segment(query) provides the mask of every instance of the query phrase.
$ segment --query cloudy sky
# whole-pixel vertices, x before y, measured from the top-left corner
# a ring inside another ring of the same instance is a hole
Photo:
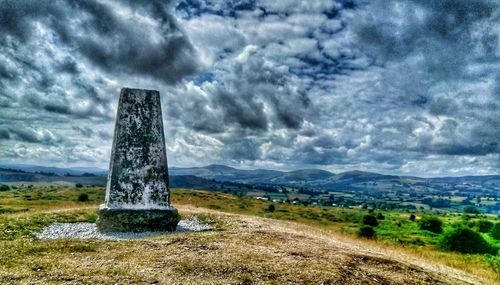
[[[0,0],[0,162],[63,166],[96,166],[106,168],[109,162],[115,115],[120,87],[155,89],[161,92],[168,157],[170,166],[198,166],[215,163],[245,168],[270,168],[275,169],[320,168],[336,172],[356,169],[386,173],[428,176],[478,174],[500,174],[500,3],[495,0],[326,0],[322,1],[280,0],[206,0],[150,1],[66,0],[44,1]]]

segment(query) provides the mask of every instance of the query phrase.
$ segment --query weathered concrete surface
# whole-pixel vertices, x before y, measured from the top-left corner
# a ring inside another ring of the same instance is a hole
[[[112,224],[116,224],[116,230],[123,228],[131,229],[136,222],[131,220],[142,220],[143,227],[147,227],[148,220],[154,217],[148,230],[152,230],[163,224],[157,222],[158,217],[163,216],[174,229],[179,219],[177,211],[170,206],[170,200],[168,184],[168,172],[159,91],[123,88],[120,95],[109,171],[106,191],[105,204],[101,205],[101,210],[99,214],[98,227],[103,230],[113,230]],[[127,222],[125,213],[129,213],[131,218],[129,226],[122,224]],[[159,231],[166,228],[158,228]]]
[[[180,220],[180,216],[175,208],[165,209],[154,209],[150,210],[140,209],[139,210],[133,209],[116,209],[102,208],[99,212],[99,219],[97,226],[100,231],[109,232],[135,232],[158,231],[162,230],[165,231],[175,231],[177,225]]]

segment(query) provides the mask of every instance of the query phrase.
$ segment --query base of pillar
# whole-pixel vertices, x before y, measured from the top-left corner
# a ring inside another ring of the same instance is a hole
[[[176,208],[162,209],[120,209],[100,208],[98,214],[99,216],[96,222],[99,231],[110,232],[133,232],[156,231],[175,231],[177,225],[180,220],[180,216]]]

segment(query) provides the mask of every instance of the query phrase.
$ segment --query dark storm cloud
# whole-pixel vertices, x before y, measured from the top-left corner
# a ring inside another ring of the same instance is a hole
[[[21,102],[26,106],[30,106],[34,109],[39,110],[44,110],[55,115],[67,116],[66,115],[76,118],[102,118],[106,120],[110,120],[112,114],[110,110],[110,104],[109,99],[103,100],[96,100],[94,95],[93,97],[91,93],[85,91],[89,89],[83,86],[74,85],[74,89],[79,96],[73,99],[67,97],[65,91],[60,89],[59,87],[53,87],[44,89],[45,93],[39,89],[30,92],[23,96]],[[73,103],[75,99],[79,99],[78,97],[87,99],[91,99],[88,106],[80,108]]]
[[[500,18],[499,12],[500,4],[496,1],[485,0],[409,1],[392,1],[378,0],[370,3],[362,21],[354,24],[357,35],[366,52],[368,52],[383,64],[387,62],[413,60],[412,65],[407,71],[412,72],[411,68],[418,68],[419,72],[429,76],[420,79],[429,79],[432,83],[444,80],[474,80],[485,75],[472,73],[470,68],[472,64],[481,64],[498,58],[498,32],[494,29]],[[426,88],[430,82],[423,82]],[[423,104],[427,103],[424,98]]]
[[[77,132],[85,137],[91,137],[94,133],[94,132],[91,128],[87,127],[72,126],[73,130],[77,131]]]
[[[52,132],[46,129],[40,129],[36,130],[32,128],[28,127],[21,127],[19,126],[15,128],[12,127],[8,128],[9,133],[18,140],[21,141],[31,143],[37,143],[42,144],[51,145],[63,142],[63,139]]]
[[[196,63],[193,49],[173,18],[169,13],[170,3],[162,1],[148,1],[141,4],[134,1],[128,2],[136,12],[140,12],[153,18],[155,23],[141,22],[141,18],[130,14],[126,16],[120,16],[117,12],[121,7],[115,3],[103,3],[95,1],[78,1],[69,0],[48,2],[40,1],[2,1],[0,13],[0,30],[5,34],[13,36],[23,43],[29,42],[31,38],[38,36],[35,31],[38,22],[51,29],[61,42],[76,50],[94,64],[109,72],[124,72],[150,76],[169,82],[175,82],[184,76],[193,73],[196,69]],[[75,71],[75,67],[71,65],[62,65],[69,71]]]
[[[268,122],[263,110],[264,108],[263,103],[252,96],[248,96],[248,94],[237,94],[227,92],[224,86],[217,93],[217,98],[214,104],[223,109],[225,123],[236,123],[241,127],[245,128],[266,130]],[[236,89],[235,92],[240,92],[243,90]],[[241,92],[245,93],[245,91]]]
[[[9,157],[40,161],[99,161],[105,159],[102,140],[109,140],[111,126],[115,113],[116,96],[124,83],[163,86],[179,82],[181,78],[197,70],[197,56],[191,44],[172,15],[170,1],[81,1],[67,0],[45,1],[18,1],[0,0],[0,136],[3,141],[0,153],[0,160]],[[90,130],[89,124],[94,124]]]
[[[113,138],[113,135],[109,132],[101,130],[102,131],[98,131],[98,136],[103,140],[109,140]]]
[[[498,36],[486,20],[498,20],[498,16],[494,12],[499,6],[498,2],[486,0],[475,0],[416,1],[389,1],[377,0],[371,4],[374,9],[369,11],[367,16],[357,28],[357,33],[363,43],[367,45],[378,59],[385,60],[396,60],[404,58],[415,52],[425,57],[424,62],[427,71],[443,76],[457,76],[468,66],[464,64],[464,58],[469,58],[471,53],[478,49],[480,53],[476,57],[485,57],[493,54],[498,44]],[[384,16],[384,11],[388,11],[388,17]]]
[[[71,128],[63,125],[70,120],[90,120],[104,124],[112,122],[115,112],[113,108],[122,77],[133,76],[143,81],[149,78],[170,84],[195,71],[196,59],[194,51],[173,17],[169,13],[171,3],[162,1],[142,3],[83,1],[6,1],[0,1],[0,105],[2,109],[0,123],[16,129],[16,121],[22,120],[33,130],[51,129],[57,126],[72,135]],[[28,130],[10,136],[13,143],[17,140],[41,144],[47,141],[44,136],[36,136]],[[135,78],[131,80],[127,78],[127,82],[134,82]],[[52,138],[51,143],[58,142]]]
[[[420,141],[418,147],[408,149],[426,154],[455,155],[475,155],[498,154],[499,134],[498,127],[488,122],[497,121],[500,115],[496,112],[498,105],[492,85],[498,84],[498,78],[492,77],[492,64],[498,66],[498,23],[500,19],[500,4],[496,1],[483,0],[465,1],[381,1],[367,1],[361,22],[354,23],[355,31],[360,44],[368,55],[376,59],[377,64],[387,68],[382,73],[381,83],[386,91],[385,97],[399,102],[400,112],[411,116],[412,111],[416,115],[418,111],[453,121],[455,126],[450,129],[448,124],[438,124],[435,130],[427,134],[427,139]],[[494,82],[489,86],[479,88],[485,82]],[[391,95],[391,89],[399,93]]]
[[[298,86],[287,68],[271,65],[266,65],[262,59],[262,54],[256,54],[256,47],[250,45],[238,55],[240,59],[233,59],[229,65],[225,67],[224,71],[218,72],[215,76],[215,82],[202,85],[204,91],[208,93],[209,101],[204,103],[211,107],[223,121],[226,126],[236,125],[238,128],[249,129],[261,132],[266,132],[272,123],[276,129],[281,127],[295,129],[300,128],[306,114],[311,109],[311,102],[302,86]],[[206,129],[206,131],[219,130],[205,123],[204,127],[195,124],[198,130]],[[200,110],[195,112],[204,117],[204,111]],[[205,108],[203,104],[196,104],[195,106]],[[200,120],[208,123],[211,120]]]
[[[6,140],[10,139],[10,132],[9,134],[8,130],[2,128],[1,130],[0,128],[0,139],[4,139]]]
[[[212,14],[231,18],[236,17],[237,13],[243,11],[254,11],[257,7],[257,1],[253,0],[234,0],[228,1],[212,2],[196,0],[184,0],[179,2],[176,7],[176,11],[183,17],[188,18],[198,17],[204,14]]]
[[[223,131],[246,129],[254,132],[263,133],[267,132],[270,126],[274,129],[284,128],[299,129],[307,114],[311,112],[313,107],[304,87],[299,85],[297,76],[290,74],[289,69],[263,60],[264,52],[258,51],[258,47],[250,45],[238,53],[227,59],[227,63],[214,73],[212,81],[203,82],[199,88],[178,91],[183,95],[178,95],[167,104],[167,112],[171,116],[185,122],[185,126],[197,131],[209,133],[219,133]],[[194,118],[192,114],[198,114]],[[238,137],[242,134],[234,134]]]
[[[344,151],[340,150],[341,145],[332,137],[323,136],[315,139],[310,143],[303,146],[295,152],[294,159],[299,160],[307,164],[325,165],[334,164],[341,164],[346,156]]]
[[[233,142],[225,153],[225,154],[229,159],[242,160],[249,160],[251,161],[259,159],[261,156],[261,152],[259,148],[259,144],[254,141],[250,139],[243,139],[239,140],[236,140]]]
[[[46,111],[63,114],[70,114],[71,112],[71,111],[68,105],[62,105],[50,104],[50,103],[48,104],[43,106],[43,107]]]
[[[468,155],[477,156],[486,155],[492,153],[496,153],[500,152],[499,145],[495,142],[484,144],[479,144],[465,145],[457,143],[458,144],[438,144],[430,146],[426,146],[426,149],[422,150],[424,151],[432,153],[451,155]]]
[[[71,74],[79,74],[80,72],[78,68],[77,64],[72,58],[68,57],[66,57],[58,64],[56,69],[61,72]]]
[[[500,75],[497,75],[495,79],[496,82],[493,90],[493,95],[494,95],[496,99],[500,101]]]
[[[11,80],[15,78],[16,77],[18,73],[16,71],[13,67],[9,67],[5,62],[1,62],[0,67],[0,77],[3,79]],[[1,81],[0,83],[1,85]]]
[[[42,141],[36,134],[33,130],[25,129],[10,129],[11,132],[15,135],[16,135],[18,139],[22,141],[34,143],[38,142],[42,142]]]

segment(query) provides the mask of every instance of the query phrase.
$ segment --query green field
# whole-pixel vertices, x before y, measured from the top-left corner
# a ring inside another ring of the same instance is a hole
[[[500,271],[500,254],[465,254],[450,252],[443,248],[441,242],[448,233],[460,228],[468,228],[477,233],[479,221],[488,221],[492,223],[500,223],[498,216],[489,215],[414,213],[414,220],[410,219],[411,212],[387,211],[295,205],[258,200],[250,197],[240,197],[224,193],[182,189],[174,189],[172,196],[174,205],[191,205],[226,212],[250,215],[302,223],[352,237],[358,238],[360,228],[364,227],[363,220],[366,215],[375,216],[378,224],[373,227],[376,235],[371,239],[377,242],[425,258],[477,274],[487,275],[500,283]],[[32,245],[27,241],[35,239],[34,233],[53,222],[76,222],[81,221],[94,222],[97,217],[96,207],[104,200],[104,187],[85,187],[77,188],[54,184],[25,184],[16,184],[17,189],[0,193],[0,248],[2,252],[0,259],[0,265],[9,266],[25,259],[41,250],[53,250],[36,248],[41,244]],[[435,233],[421,228],[421,220],[430,216],[440,219],[442,223],[442,233]],[[479,233],[492,248],[500,248],[500,240],[494,239],[489,232]],[[82,250],[97,250],[90,245],[79,244]],[[83,193],[87,197],[88,201],[79,201]],[[284,194],[275,194],[276,199]],[[60,247],[56,250],[66,250]]]

